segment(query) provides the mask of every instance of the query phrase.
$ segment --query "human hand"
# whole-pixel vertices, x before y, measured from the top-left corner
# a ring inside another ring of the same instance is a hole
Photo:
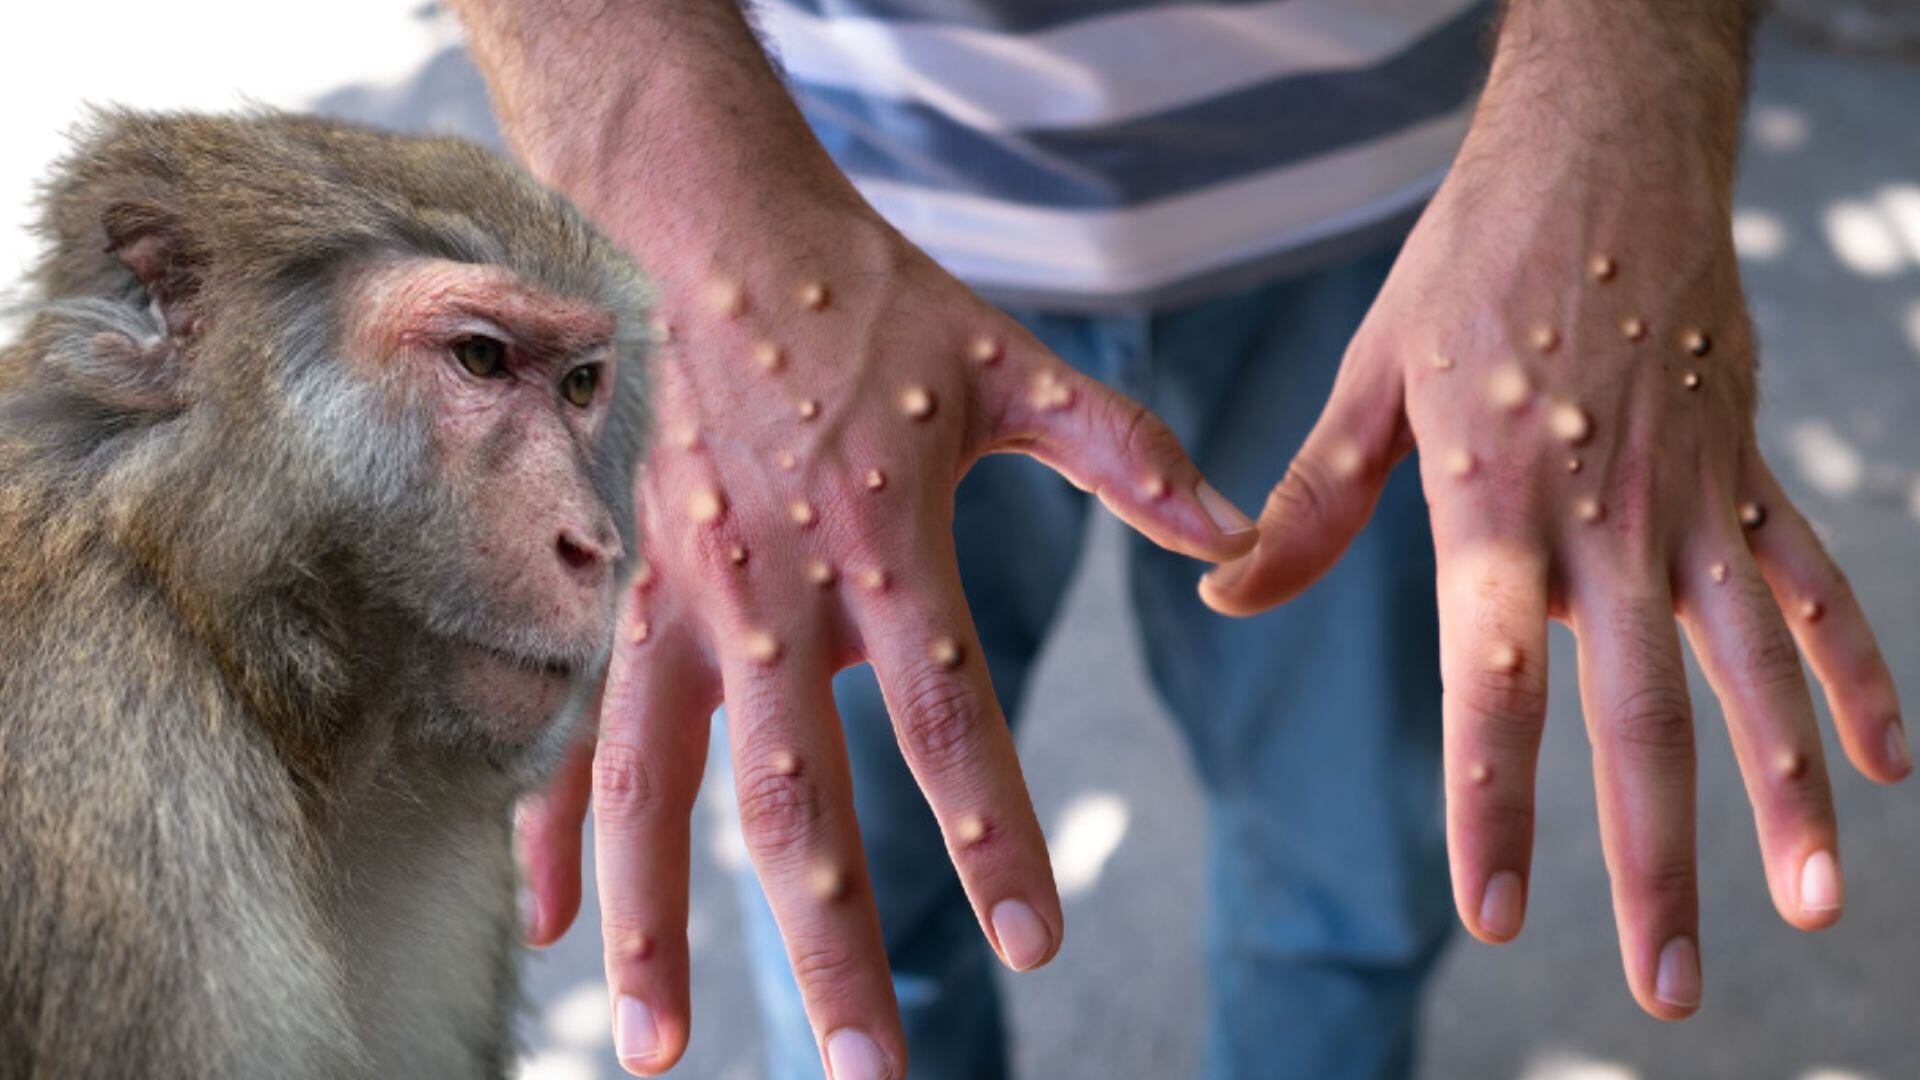
[[[1470,931],[1491,943],[1511,940],[1523,923],[1532,839],[1535,765],[1546,701],[1548,618],[1573,628],[1624,966],[1635,999],[1655,1017],[1683,1018],[1700,1002],[1692,714],[1673,621],[1677,616],[1724,709],[1752,804],[1774,905],[1792,926],[1815,930],[1839,919],[1844,893],[1829,783],[1800,651],[1821,680],[1847,757],[1869,778],[1892,783],[1911,770],[1894,685],[1851,588],[1762,460],[1754,433],[1755,354],[1730,237],[1730,154],[1692,125],[1685,94],[1654,79],[1622,123],[1618,102],[1557,101],[1552,117],[1526,113],[1514,89],[1528,81],[1523,62],[1497,63],[1482,115],[1454,171],[1422,219],[1351,347],[1322,418],[1266,505],[1257,550],[1205,578],[1201,596],[1219,611],[1246,615],[1288,600],[1330,567],[1365,521],[1389,468],[1417,443],[1438,556],[1448,830],[1456,908]],[[1572,45],[1532,25],[1526,54],[1534,59]]]
[[[869,213],[841,206],[795,215],[751,258],[670,276],[660,315],[667,337],[656,379],[660,436],[637,487],[645,563],[626,599],[591,768],[579,754],[548,793],[521,813],[520,845],[538,910],[528,936],[546,942],[563,932],[577,907],[580,824],[592,786],[608,978],[614,993],[646,1007],[616,1006],[622,1063],[643,1073],[667,1069],[683,1051],[689,1026],[686,940],[689,816],[706,754],[710,713],[725,700],[742,828],[835,1077],[855,1076],[854,1059],[879,1054],[888,1076],[903,1074],[906,1053],[863,863],[842,736],[830,691],[834,671],[872,661],[907,759],[929,800],[983,929],[1005,963],[1020,971],[1047,962],[1061,941],[1062,919],[1044,844],[962,595],[952,537],[952,497],[957,480],[984,453],[1026,452],[1055,468],[1159,544],[1201,558],[1229,558],[1252,548],[1253,524],[1206,486],[1167,428],[1138,405],[1072,370]]]

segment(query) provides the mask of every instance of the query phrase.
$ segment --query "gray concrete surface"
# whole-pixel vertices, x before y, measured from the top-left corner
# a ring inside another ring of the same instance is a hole
[[[1913,995],[1920,990],[1920,785],[1881,790],[1849,773],[1836,774],[1850,902],[1846,920],[1826,934],[1800,935],[1776,919],[1767,900],[1749,814],[1712,698],[1695,678],[1703,761],[1700,800],[1708,999],[1698,1018],[1665,1026],[1641,1016],[1621,983],[1566,634],[1555,632],[1555,696],[1541,768],[1539,837],[1527,933],[1501,950],[1462,940],[1447,957],[1427,1007],[1421,1074],[1435,1079],[1619,1080],[1708,1077],[1846,1080],[1920,1077],[1920,1037]],[[1920,698],[1920,398],[1920,70],[1811,54],[1769,36],[1762,46],[1736,229],[1765,353],[1762,440],[1779,473],[1854,577],[1911,702]],[[1020,747],[1067,895],[1069,946],[1048,970],[1007,980],[1018,1070],[1026,1078],[1193,1076],[1206,984],[1196,959],[1199,801],[1183,751],[1141,678],[1119,586],[1116,530],[1103,523],[1025,709]],[[482,88],[431,10],[407,15],[365,2],[367,30],[303,10],[315,37],[272,34],[243,21],[261,10],[227,0],[189,11],[173,9],[139,41],[149,65],[136,79],[114,67],[111,97],[133,104],[235,104],[231,91],[404,128],[427,127],[492,137]],[[760,1075],[758,1030],[741,957],[727,870],[740,856],[718,772],[701,800],[694,886],[694,1043],[679,1076],[747,1080]],[[526,1077],[548,1080],[614,1076],[591,900],[574,932],[529,964]],[[0,92],[12,103],[0,187],[22,193],[46,155],[20,156],[71,119],[77,100],[104,96],[83,72],[22,82],[28,37],[16,35],[0,62]],[[364,81],[316,93],[253,57],[243,76],[181,62],[175,42],[212,64],[265,42],[331,50],[345,71],[368,72],[355,40],[379,42],[380,66]],[[40,30],[79,42],[99,20],[94,4],[37,9]],[[23,260],[17,204],[0,242],[0,265]],[[227,35],[223,48],[204,45],[208,24]],[[189,73],[202,80],[189,94],[176,85]]]

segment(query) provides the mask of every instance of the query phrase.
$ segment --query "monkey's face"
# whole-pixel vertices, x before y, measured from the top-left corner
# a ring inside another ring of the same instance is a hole
[[[608,439],[620,369],[613,314],[598,304],[541,290],[498,268],[420,258],[387,262],[361,276],[352,290],[349,358],[426,431],[424,478],[437,492],[422,517],[387,536],[370,556],[398,593],[407,618],[417,622],[420,650],[436,676],[431,711],[468,728],[455,734],[501,747],[540,741],[568,703],[595,678],[606,655],[626,543],[622,507],[633,463],[618,461]]]

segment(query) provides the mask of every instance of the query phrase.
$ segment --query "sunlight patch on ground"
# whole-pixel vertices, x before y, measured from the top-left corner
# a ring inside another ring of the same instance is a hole
[[[1640,1080],[1640,1073],[1629,1066],[1566,1052],[1549,1052],[1530,1061],[1520,1074],[1519,1080]]]
[[[542,1051],[527,1055],[520,1061],[517,1073],[518,1080],[598,1080],[599,1072],[592,1060],[580,1053],[572,1051]]]
[[[1870,203],[1854,200],[1841,200],[1828,205],[1823,215],[1823,223],[1829,243],[1837,259],[1848,269],[1864,277],[1887,277],[1899,272],[1907,262],[1902,240],[1880,208]]]
[[[1865,471],[1864,463],[1859,453],[1849,444],[1824,420],[1805,420],[1793,424],[1788,431],[1788,439],[1801,477],[1811,486],[1829,498],[1841,498],[1854,494],[1860,487]]]
[[[1750,110],[1749,125],[1752,135],[1752,145],[1774,152],[1788,152],[1800,149],[1810,138],[1811,126],[1804,111],[1796,107],[1774,104],[1757,104]]]
[[[1054,829],[1049,847],[1057,885],[1064,899],[1086,891],[1096,885],[1108,860],[1124,839],[1129,823],[1129,809],[1120,797],[1108,793],[1090,793],[1077,796],[1067,804]]]
[[[1830,1068],[1817,1068],[1800,1075],[1799,1080],[1875,1080],[1871,1075],[1863,1072],[1848,1069]]]
[[[591,1050],[610,1044],[610,1008],[607,991],[603,980],[593,979],[581,983],[569,991],[546,1011],[546,1027],[555,1043],[574,1049]]]
[[[1787,237],[1785,227],[1778,217],[1767,211],[1748,208],[1735,209],[1732,221],[1732,231],[1736,252],[1740,258],[1758,262],[1772,261],[1783,253],[1787,245]]]

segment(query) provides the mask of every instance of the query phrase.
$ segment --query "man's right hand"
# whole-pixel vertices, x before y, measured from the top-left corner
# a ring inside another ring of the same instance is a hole
[[[1062,916],[1044,844],[963,598],[951,533],[956,482],[982,454],[1013,451],[1039,457],[1162,546],[1201,558],[1229,558],[1251,549],[1253,524],[1207,486],[1166,427],[1137,404],[1072,370],[869,213],[805,209],[746,259],[715,262],[670,283],[660,310],[668,338],[656,374],[659,433],[637,488],[645,566],[626,598],[592,768],[576,763],[537,807],[522,812],[521,845],[540,904],[535,940],[557,937],[577,906],[580,829],[591,777],[607,965],[623,1065],[648,1073],[678,1059],[688,1032],[687,901],[690,813],[705,761],[711,712],[727,704],[735,785],[746,846],[778,921],[808,1010],[836,1078],[903,1074],[906,1053],[860,844],[846,753],[830,690],[833,673],[863,660],[873,664],[906,759],[929,801],[983,929],[1007,966],[1022,971],[1048,961],[1061,942]]]

